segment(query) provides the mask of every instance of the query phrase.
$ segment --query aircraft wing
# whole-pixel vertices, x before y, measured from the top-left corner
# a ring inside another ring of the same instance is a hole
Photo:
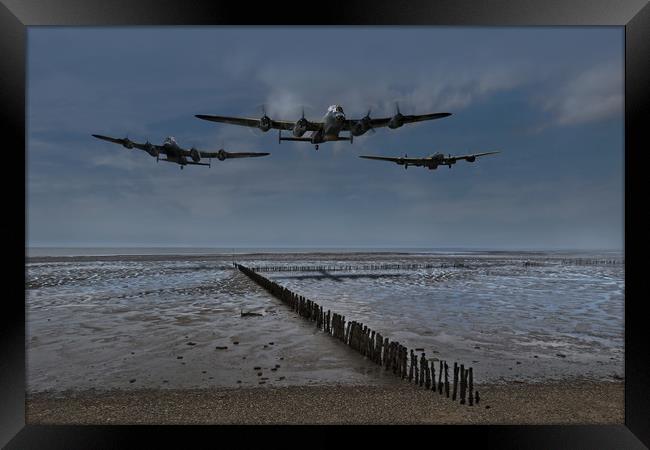
[[[433,120],[450,116],[452,113],[430,113],[432,114],[414,115],[402,115],[402,124],[419,122],[429,120]],[[372,128],[383,127],[388,125],[392,117],[388,117],[386,118],[371,118],[370,123]],[[352,125],[359,120],[347,120],[345,129],[349,130]]]
[[[92,134],[93,137],[110,142],[122,145],[125,143],[125,139],[115,138],[110,137],[96,134]]]
[[[500,153],[500,151],[489,151],[491,152],[486,152],[467,155],[457,156],[453,156],[445,159],[455,162],[459,160],[465,160],[472,161],[477,157],[493,154]]]
[[[220,156],[225,159],[235,158],[256,157],[266,156],[270,154],[265,152],[228,152],[221,150],[217,152],[210,152],[200,151],[199,153],[202,158],[219,158]]]
[[[127,138],[114,138],[107,136],[95,134],[92,134],[93,137],[110,142],[125,146],[126,145],[130,145],[134,148],[147,151],[149,147],[145,144],[143,144],[131,141]],[[158,146],[152,144],[148,144],[153,147],[158,148],[159,152],[166,153],[164,147]]]
[[[259,128],[260,126],[260,119],[250,118],[245,118],[211,115],[207,115],[200,114],[194,116],[196,117],[205,120],[222,123]],[[271,128],[282,130],[292,130],[294,126],[295,122],[289,121],[285,121],[271,120]],[[319,123],[315,122],[310,122],[310,126],[308,127],[308,131],[317,131]]]
[[[358,157],[363,158],[377,160],[394,162],[400,165],[413,165],[415,166],[424,165],[426,159],[422,158],[418,158],[396,157],[385,157],[375,156],[363,155]]]

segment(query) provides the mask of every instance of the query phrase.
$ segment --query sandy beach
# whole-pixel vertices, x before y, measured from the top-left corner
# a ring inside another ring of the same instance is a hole
[[[435,393],[407,384],[392,386],[304,386],[228,389],[205,389],[183,390],[172,389],[120,391],[80,391],[34,394],[27,399],[26,418],[28,424],[622,424],[624,420],[624,384],[620,382],[571,381],[562,383],[492,385],[477,386],[482,400],[477,406],[461,405]]]

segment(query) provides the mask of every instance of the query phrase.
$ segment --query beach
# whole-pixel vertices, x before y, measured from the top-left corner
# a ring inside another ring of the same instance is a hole
[[[277,388],[255,388],[225,389],[108,391],[104,392],[82,391],[55,394],[39,393],[28,398],[26,411],[29,424],[314,424],[600,424],[622,424],[624,420],[624,385],[620,382],[567,381],[562,383],[495,385],[476,386],[482,395],[478,405],[461,405],[438,394],[405,383],[399,386],[293,386]]]
[[[482,398],[478,405],[462,405],[398,378],[306,320],[232,267],[233,255],[118,255],[35,256],[28,260],[26,287],[27,341],[27,423],[41,423],[447,423],[623,423],[623,341],[624,267],[622,263],[575,263],[577,257],[600,262],[602,255],[574,255],[543,253],[472,252],[418,253],[398,252],[242,253],[236,259],[259,270],[268,278],[352,320],[358,320],[417,351],[438,367],[439,360],[474,367],[474,386]]]

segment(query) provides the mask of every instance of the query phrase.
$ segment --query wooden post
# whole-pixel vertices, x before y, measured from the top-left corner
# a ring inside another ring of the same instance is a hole
[[[414,363],[414,371],[415,375],[414,379],[415,385],[419,385],[419,374],[417,357],[415,357],[413,361]]]
[[[361,341],[361,353],[363,356],[367,356],[366,348],[367,336],[367,330],[368,332],[367,326],[364,325],[362,330]]]
[[[423,360],[423,365],[425,368],[425,389],[429,390],[431,386],[430,368],[428,363],[426,359]]]
[[[443,362],[444,361],[440,360],[439,365],[439,371],[438,390],[439,394],[442,394],[443,385],[442,381],[443,369]]]
[[[478,405],[480,400],[479,392],[477,391],[475,391],[475,401],[476,405]]]
[[[449,389],[448,370],[448,365],[445,360],[444,366],[445,374],[445,394],[448,399],[449,397]]]
[[[425,366],[426,362],[425,353],[423,352],[421,353],[420,362],[420,370],[419,385],[422,387],[424,383],[425,373]]]
[[[458,380],[458,365],[455,361],[454,363],[453,384],[453,389],[452,400],[455,401],[457,396]]]
[[[384,364],[385,369],[388,370],[389,365],[390,361],[389,348],[389,340],[388,338],[384,338],[383,352]]]
[[[436,379],[435,366],[435,362],[432,360],[430,363],[431,367],[432,379],[432,389],[435,393],[436,389]]]
[[[377,364],[381,366],[382,361],[381,358],[382,358],[381,353],[381,347],[384,342],[384,337],[379,333],[377,333],[377,340],[375,343],[375,350],[377,353]]]
[[[414,359],[414,353],[412,348],[410,351],[410,364],[409,375],[408,379],[410,383],[411,382],[413,381]]]
[[[465,369],[463,364],[461,364],[460,369],[460,404],[465,404]]]
[[[469,399],[469,406],[473,406],[473,369],[474,368],[470,367],[468,373],[469,371],[469,391],[468,395]]]

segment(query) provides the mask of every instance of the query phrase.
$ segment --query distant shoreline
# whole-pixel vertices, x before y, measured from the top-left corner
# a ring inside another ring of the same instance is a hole
[[[385,255],[398,256],[402,255],[442,257],[449,256],[538,256],[577,257],[581,256],[590,257],[599,255],[605,258],[624,258],[623,250],[509,250],[461,249],[428,249],[406,248],[256,248],[213,249],[199,248],[145,248],[141,247],[123,248],[97,248],[93,247],[85,248],[38,248],[26,248],[26,262],[51,262],[101,260],[164,260],[184,258],[189,259],[204,259],[285,255],[301,256],[306,255],[322,256],[341,255],[351,256],[371,254],[377,256]]]
[[[294,386],[275,388],[130,390],[92,391],[76,391],[55,394],[41,393],[28,395],[26,406],[26,424],[35,424],[337,424],[604,424],[624,424],[624,382],[576,381],[505,385],[489,384],[475,386],[482,398],[477,406],[462,405],[438,394],[409,385],[397,386]]]

